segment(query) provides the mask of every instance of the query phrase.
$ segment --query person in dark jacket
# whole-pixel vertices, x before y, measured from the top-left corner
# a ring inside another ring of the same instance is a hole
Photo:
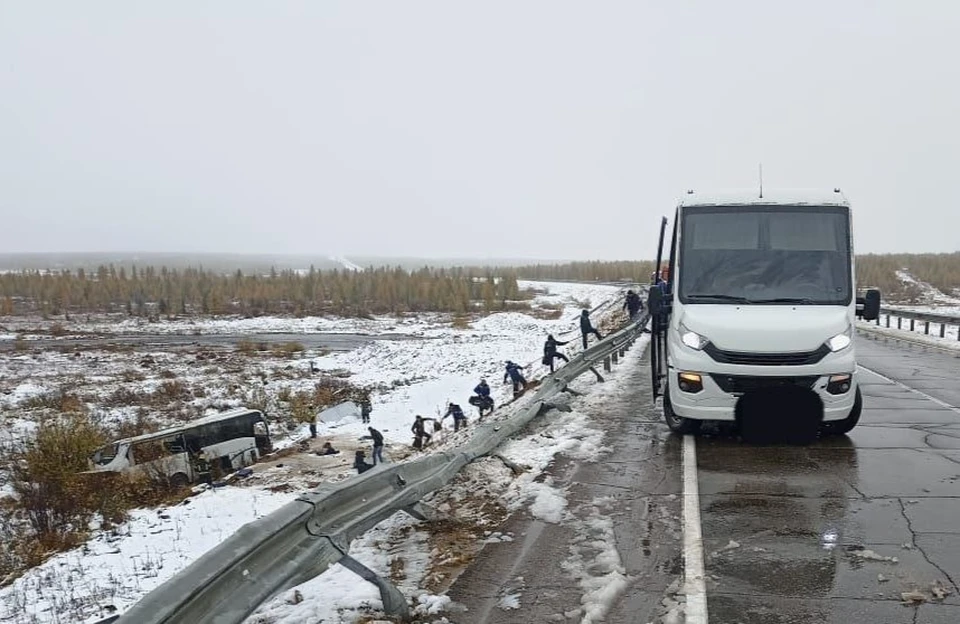
[[[414,448],[419,450],[432,439],[432,434],[426,431],[425,420],[422,416],[417,415],[411,430],[414,435]]]
[[[372,410],[369,393],[364,394],[360,401],[360,405],[362,422],[369,425],[370,419],[370,414]]]
[[[355,454],[355,460],[353,466],[357,471],[359,475],[374,467],[374,465],[366,463],[364,451],[358,449]]]
[[[513,394],[515,398],[521,394],[526,390],[527,383],[521,371],[522,371],[523,367],[508,360],[506,363],[506,369],[504,377],[504,383],[507,383],[508,376],[513,384]]]
[[[335,449],[329,441],[326,441],[322,447],[321,452],[322,455],[330,455],[339,454],[339,451]]]
[[[588,310],[584,309],[581,313],[580,320],[580,325],[584,350],[586,350],[588,345],[588,335],[592,333],[595,335],[598,340],[602,340],[602,337],[598,331],[593,327],[590,319]]]
[[[485,379],[481,379],[480,383],[474,388],[475,396],[471,397],[468,401],[471,405],[478,407],[480,418],[482,418],[485,410],[493,411],[494,407],[494,402],[491,396],[491,390]]]
[[[375,466],[379,462],[384,464],[383,453],[384,439],[382,433],[372,427],[368,427],[369,436],[364,436],[360,439],[371,439],[373,443],[372,458]]]
[[[627,310],[631,320],[634,320],[638,314],[642,311],[643,307],[642,301],[638,294],[632,290],[628,290],[623,308]]]
[[[454,432],[458,432],[461,427],[466,427],[466,417],[461,407],[457,404],[453,403],[449,403],[447,411],[441,419],[442,422],[447,416],[452,416],[454,424]]]
[[[544,354],[542,362],[545,365],[549,365],[551,374],[554,372],[554,359],[560,359],[565,362],[569,362],[569,359],[564,355],[557,352],[557,346],[566,345],[569,341],[557,341],[552,335],[548,335],[547,339],[544,346]]]

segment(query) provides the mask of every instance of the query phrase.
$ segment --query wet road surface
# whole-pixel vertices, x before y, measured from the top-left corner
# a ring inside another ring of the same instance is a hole
[[[960,580],[960,414],[960,360],[950,354],[860,337],[857,344],[865,406],[860,425],[846,437],[826,438],[809,447],[748,447],[732,439],[699,438],[698,461],[709,621],[716,624],[845,623],[960,623],[960,601],[956,582]],[[920,591],[926,600],[918,607],[901,605],[903,592]],[[941,588],[950,594],[938,601]]]
[[[709,623],[715,624],[871,623],[886,624],[943,624],[960,622],[960,407],[960,359],[955,354],[862,335],[857,342],[864,409],[860,425],[848,436],[822,438],[811,446],[749,446],[732,437],[704,435],[697,438],[698,476]],[[603,622],[657,622],[660,603],[671,581],[682,573],[680,440],[668,433],[649,397],[645,361],[606,414],[593,414],[615,451],[601,464],[557,460],[550,473],[559,485],[568,484],[569,509],[582,514],[598,497],[611,496],[613,503],[601,510],[613,520],[613,540],[630,580]],[[503,528],[516,534],[516,542],[488,546],[451,589],[450,595],[470,609],[455,618],[458,623],[581,621],[583,588],[561,566],[581,544],[574,526],[546,524],[520,511]],[[519,610],[498,608],[498,598],[519,588],[517,578],[524,580]],[[919,605],[903,605],[904,591],[922,594]]]
[[[572,561],[587,561],[587,571],[598,578],[608,570],[598,557],[601,548],[591,540],[606,543],[611,534],[584,529],[599,514],[612,520],[612,537],[628,580],[622,593],[612,592],[613,604],[604,622],[627,623],[656,621],[660,603],[669,584],[679,577],[682,567],[680,544],[680,473],[673,469],[680,462],[681,440],[670,435],[660,419],[653,414],[645,366],[633,362],[634,374],[619,386],[617,395],[604,401],[603,408],[587,410],[596,424],[608,433],[603,443],[613,449],[601,462],[574,462],[560,457],[548,471],[555,487],[567,487],[567,508],[574,516],[560,524],[545,523],[530,516],[526,511],[516,513],[498,530],[515,534],[515,542],[486,545],[477,561],[461,575],[448,593],[454,600],[467,606],[468,610],[453,617],[457,624],[514,624],[518,622],[580,622],[585,614],[581,609],[584,587],[564,568]],[[503,609],[498,604],[501,598],[517,591],[520,595],[519,609]],[[597,587],[614,587],[598,579]]]

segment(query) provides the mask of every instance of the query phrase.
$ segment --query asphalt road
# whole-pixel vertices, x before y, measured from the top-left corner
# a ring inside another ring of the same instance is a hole
[[[860,336],[857,344],[865,406],[861,423],[849,436],[825,438],[809,446],[750,446],[721,433],[697,438],[697,467],[709,622],[713,624],[863,623],[894,624],[960,623],[960,404],[960,357],[900,342]],[[613,452],[599,463],[558,460],[551,473],[556,482],[569,485],[570,508],[575,515],[598,497],[611,496],[613,503],[603,511],[614,521],[614,541],[630,582],[615,600],[604,622],[655,622],[668,585],[682,573],[683,540],[680,532],[682,481],[680,440],[668,434],[651,402],[644,367],[624,389],[610,413],[594,415],[606,429]],[[509,519],[507,529],[519,537],[513,543],[490,545],[452,587],[450,596],[468,606],[457,623],[580,621],[582,588],[560,565],[583,543],[571,526],[546,524],[520,512]],[[522,576],[523,586],[519,609],[503,610],[497,599],[516,589]],[[920,603],[904,605],[904,592],[919,592]]]

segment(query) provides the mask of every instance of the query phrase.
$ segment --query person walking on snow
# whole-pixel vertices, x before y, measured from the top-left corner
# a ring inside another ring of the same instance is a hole
[[[628,290],[623,308],[627,310],[629,315],[630,320],[634,320],[638,314],[643,310],[643,304],[641,299],[637,293],[632,290]]]
[[[479,415],[482,419],[485,410],[493,411],[494,407],[494,402],[491,396],[491,390],[485,379],[481,379],[479,384],[474,389],[474,396],[469,399],[469,403],[479,408]]]
[[[362,422],[369,425],[370,419],[370,414],[372,410],[369,393],[365,393],[361,399],[360,404]]]
[[[569,341],[557,341],[552,335],[548,335],[547,339],[544,346],[544,354],[542,362],[545,365],[549,365],[551,374],[554,372],[554,359],[560,359],[565,362],[569,362],[569,359],[564,355],[557,352],[557,347],[561,345],[566,345]]]
[[[580,327],[582,335],[583,349],[586,350],[588,343],[588,335],[592,332],[598,340],[602,340],[602,337],[598,331],[593,327],[589,317],[589,312],[587,309],[583,309],[580,318]]]
[[[373,442],[372,459],[375,466],[379,462],[384,464],[383,453],[384,439],[382,433],[372,427],[368,427],[369,436],[364,436],[360,439],[371,439]]]
[[[422,449],[424,445],[429,443],[433,435],[426,431],[425,420],[422,416],[417,415],[411,430],[414,435],[414,443],[413,445],[415,449]]]
[[[522,371],[523,367],[508,360],[506,363],[506,369],[503,383],[507,383],[508,376],[513,384],[513,395],[515,399],[526,390],[527,383],[521,371]]]
[[[447,411],[441,419],[441,423],[447,416],[452,416],[454,424],[454,432],[458,432],[461,427],[466,427],[466,417],[461,407],[457,404],[450,402]]]

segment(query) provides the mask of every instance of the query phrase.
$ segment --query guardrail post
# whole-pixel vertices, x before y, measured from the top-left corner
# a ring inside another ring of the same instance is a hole
[[[392,616],[398,617],[405,621],[410,620],[410,611],[406,600],[400,591],[394,586],[349,555],[344,555],[339,563],[365,580],[377,586],[380,591],[385,613]]]
[[[611,360],[610,356],[608,356],[604,358],[603,366],[605,372],[611,372]]]
[[[890,315],[888,314],[886,318],[886,327],[889,328],[890,328]]]
[[[925,323],[924,333],[925,335],[929,335],[930,323],[931,322],[927,321]]]
[[[902,329],[902,319],[901,317],[897,317],[897,330]]]
[[[612,364],[616,365],[618,362],[618,355],[616,351],[615,351],[611,353],[611,358]]]
[[[946,324],[941,322],[940,327],[940,338],[944,338],[945,336],[945,332]]]
[[[621,347],[619,350],[619,356],[620,358],[624,357],[626,349],[625,347]]]
[[[875,322],[877,326],[880,326],[881,324],[880,316],[878,315]]]
[[[911,318],[910,321],[910,330],[911,332],[915,331],[915,319]]]

